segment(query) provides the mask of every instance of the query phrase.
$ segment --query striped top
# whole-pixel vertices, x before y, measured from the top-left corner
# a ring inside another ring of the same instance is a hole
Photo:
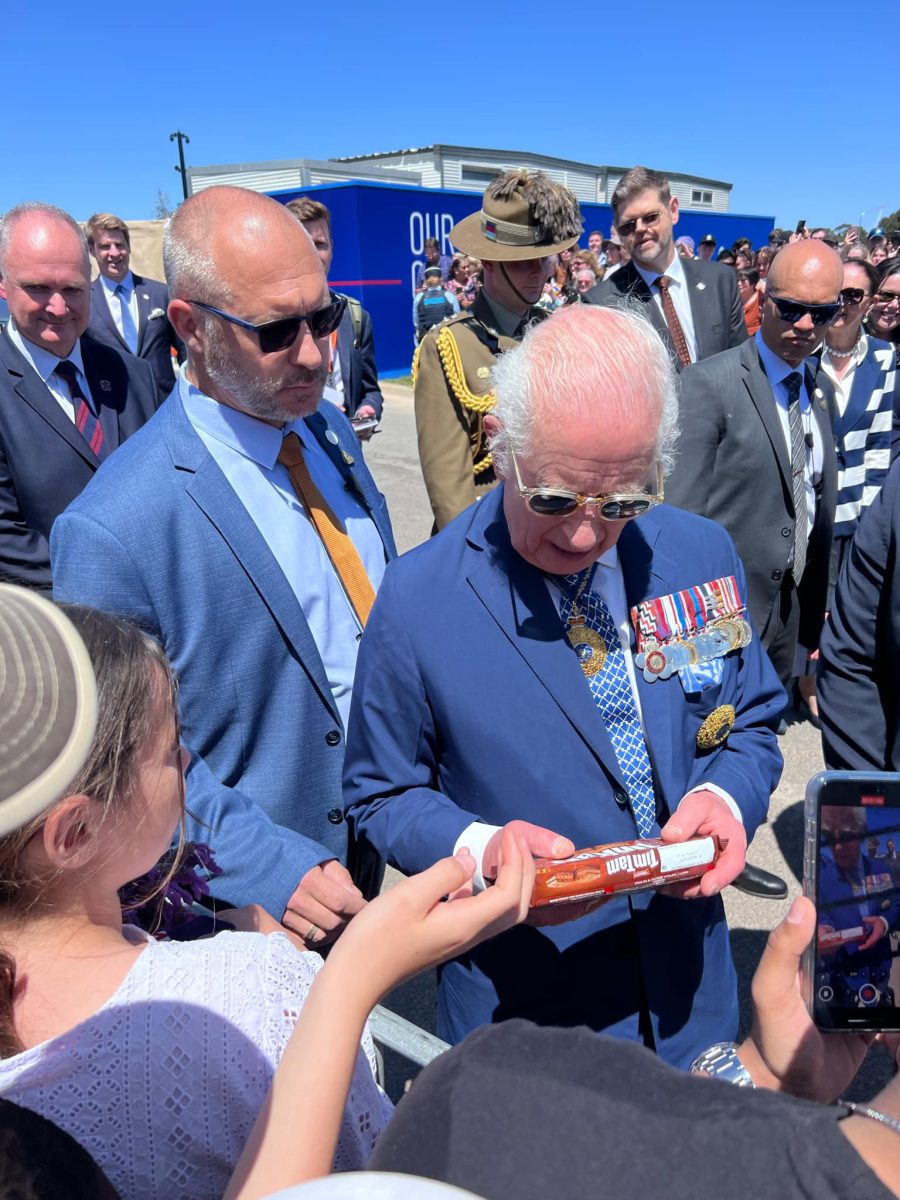
[[[895,349],[887,343],[861,334],[850,378],[837,379],[827,348],[822,351],[822,368],[835,385],[839,408],[833,415],[835,443],[838,465],[838,487],[834,526],[834,537],[844,537],[853,535],[863,511],[872,503],[884,482],[900,438],[900,374],[897,370]]]

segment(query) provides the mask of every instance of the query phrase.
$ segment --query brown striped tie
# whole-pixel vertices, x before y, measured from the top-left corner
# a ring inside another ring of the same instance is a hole
[[[679,320],[675,306],[669,291],[672,280],[669,276],[664,275],[655,279],[655,285],[659,288],[662,301],[663,314],[679,360],[682,366],[690,365],[691,359],[682,325]]]

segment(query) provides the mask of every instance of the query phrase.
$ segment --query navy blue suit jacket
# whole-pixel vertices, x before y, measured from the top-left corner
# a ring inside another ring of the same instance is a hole
[[[518,817],[570,836],[577,847],[638,837],[609,735],[568,643],[543,576],[512,549],[502,510],[502,486],[460,515],[441,534],[389,566],[361,643],[351,717],[344,785],[348,816],[379,852],[403,871],[418,872],[452,851],[457,838],[473,820],[499,825]],[[646,893],[611,902],[594,913],[555,928],[517,927],[443,968],[438,1010],[442,1035],[455,1042],[479,1024],[517,1015],[545,1024],[584,1025],[638,1040],[642,1005],[649,1009],[653,1039],[664,1057],[683,1066],[708,1045],[733,1036],[738,1025],[735,979],[721,899],[688,902]],[[687,696],[677,678],[638,685],[662,823],[691,788],[710,781],[734,796],[750,837],[764,817],[783,764],[774,732],[785,696],[757,640],[725,660],[721,684]],[[662,506],[624,529],[619,544],[628,604],[734,573],[745,594],[743,570],[728,535],[712,522]],[[701,754],[696,737],[704,717],[721,704],[734,705],[735,729],[723,747]]]
[[[347,417],[354,417],[361,406],[370,404],[379,420],[382,415],[383,399],[379,388],[371,316],[365,308],[360,309],[360,329],[357,337],[348,308],[345,312],[338,330],[338,352],[344,386],[344,400]]]
[[[4,331],[0,332],[0,577],[12,582],[49,591],[51,585],[49,537],[54,520],[90,482],[101,463],[27,360],[23,357]],[[93,401],[98,405],[105,443],[110,453],[151,417],[159,401],[149,367],[86,338],[81,339],[82,358]]]
[[[894,463],[879,495],[863,514],[842,569],[820,643],[818,694],[825,762],[828,769],[900,771],[900,572],[897,561],[900,550],[900,464]]]
[[[160,403],[166,399],[174,386],[175,378],[171,351],[175,349],[180,360],[184,357],[183,348],[166,315],[169,301],[167,289],[164,283],[132,273],[138,308],[138,342],[136,356],[148,362],[156,380]],[[101,279],[97,278],[91,285],[91,318],[87,333],[93,338],[116,349],[123,354],[132,354],[116,327],[105,296]]]
[[[347,856],[347,828],[341,814],[341,770],[346,738],[317,647],[298,601],[273,553],[189,421],[176,390],[152,420],[58,521],[52,540],[55,597],[131,616],[160,639],[179,678],[183,740],[197,758],[188,775],[189,837],[210,844],[226,874],[214,881],[213,892],[238,905],[256,901],[280,918],[302,875],[319,861]],[[386,506],[362,460],[356,433],[335,406],[325,403],[306,423],[368,509],[391,558],[395,552]]]

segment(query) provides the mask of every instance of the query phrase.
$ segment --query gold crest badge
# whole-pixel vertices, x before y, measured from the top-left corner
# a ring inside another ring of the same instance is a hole
[[[708,715],[699,728],[696,739],[698,748],[702,750],[710,750],[720,745],[727,740],[732,730],[736,716],[735,708],[731,705],[721,705],[716,708]]]

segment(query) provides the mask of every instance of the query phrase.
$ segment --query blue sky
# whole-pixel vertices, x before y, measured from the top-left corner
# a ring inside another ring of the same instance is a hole
[[[354,0],[309,6],[267,0],[162,6],[114,6],[105,20],[89,7],[25,1],[6,5],[3,19],[5,104],[0,133],[0,212],[26,197],[54,201],[81,219],[102,208],[134,220],[151,216],[158,188],[177,201],[182,192],[169,133],[180,128],[192,138],[186,152],[189,165],[300,157],[323,158],[441,142],[543,152],[594,163],[634,164],[687,172],[733,182],[731,211],[771,215],[779,225],[838,223],[863,217],[865,225],[900,207],[900,155],[891,149],[893,110],[892,51],[898,16],[885,5],[858,10],[827,0],[817,6],[689,0],[681,6],[650,0],[609,5],[574,0],[559,6],[537,1],[437,4]]]

